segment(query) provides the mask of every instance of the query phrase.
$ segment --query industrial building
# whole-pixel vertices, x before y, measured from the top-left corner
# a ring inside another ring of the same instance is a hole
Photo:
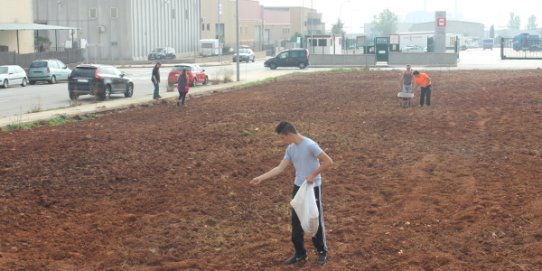
[[[200,38],[200,0],[54,0],[34,0],[34,22],[37,23],[75,27],[79,30],[68,33],[38,33],[38,37],[44,37],[53,43],[56,39],[60,44],[50,44],[51,47],[57,47],[66,48],[72,46],[82,47],[87,49],[86,59],[91,62],[100,61],[139,60],[146,59],[149,52],[154,48],[171,47],[175,49],[178,57],[196,55],[198,50],[198,42]],[[55,34],[59,36],[54,38]]]

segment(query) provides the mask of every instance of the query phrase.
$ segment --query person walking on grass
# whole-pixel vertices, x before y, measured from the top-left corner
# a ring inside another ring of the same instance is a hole
[[[331,167],[333,163],[332,159],[322,150],[316,142],[311,139],[300,134],[296,128],[291,123],[283,121],[279,123],[275,130],[282,142],[287,146],[283,160],[276,167],[261,175],[252,179],[250,183],[253,185],[257,185],[264,181],[280,174],[292,163],[296,171],[294,183],[292,197],[293,198],[305,180],[310,184],[314,184],[314,191],[319,214],[319,226],[316,235],[311,238],[318,255],[316,262],[319,265],[326,265],[328,248],[327,250],[322,201],[322,182],[321,173]],[[304,233],[298,217],[294,210],[291,208],[291,222],[292,228],[291,239],[294,245],[295,253],[284,262],[289,265],[307,261],[308,256],[304,246]]]
[[[185,69],[183,69],[179,77],[178,82],[177,88],[179,93],[179,96],[177,102],[177,106],[180,106],[185,104],[185,100],[187,93],[189,89],[188,82],[188,77],[187,73]]]
[[[161,63],[157,62],[159,63],[156,63],[152,71],[152,75],[151,80],[154,86],[153,99],[158,99],[162,97],[159,94],[160,75],[160,71]]]
[[[421,91],[420,98],[420,106],[422,107],[425,105],[430,106],[431,104],[431,99],[432,85],[431,78],[425,73],[421,73],[418,71],[414,71],[413,74],[415,78],[415,84],[419,86]]]

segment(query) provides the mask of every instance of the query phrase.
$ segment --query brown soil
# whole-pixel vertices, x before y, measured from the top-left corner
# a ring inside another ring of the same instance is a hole
[[[304,266],[286,267],[280,263],[291,254],[288,202],[292,186],[293,170],[253,188],[248,180],[279,164],[284,151],[273,130],[279,120],[289,120],[298,126],[302,133],[315,139],[335,161],[334,168],[324,174],[324,200],[329,252],[328,270],[542,270],[542,71],[429,71],[434,81],[433,107],[402,109],[397,99],[398,72],[365,72],[300,75],[279,79],[262,86],[189,100],[187,107],[180,110],[169,102],[102,115],[94,119],[53,127],[43,127],[0,134],[0,270],[293,270],[314,268],[314,255]],[[307,238],[307,248],[312,249],[311,241]]]

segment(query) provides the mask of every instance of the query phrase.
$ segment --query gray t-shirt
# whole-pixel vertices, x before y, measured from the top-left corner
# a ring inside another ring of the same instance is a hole
[[[307,137],[303,137],[302,141],[298,144],[293,143],[288,146],[285,153],[284,160],[291,161],[294,166],[296,172],[295,181],[295,185],[300,186],[302,185],[308,175],[309,175],[321,166],[320,165],[318,158],[323,152],[319,145],[311,139]],[[315,186],[321,186],[321,176],[317,175],[314,179]]]

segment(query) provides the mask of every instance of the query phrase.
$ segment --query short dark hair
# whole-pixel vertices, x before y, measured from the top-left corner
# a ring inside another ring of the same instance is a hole
[[[277,126],[275,130],[277,134],[285,135],[290,134],[298,134],[298,131],[293,124],[290,123],[285,121],[281,121]]]
[[[420,73],[420,72],[416,70],[416,71],[413,72],[413,75],[419,75]]]

